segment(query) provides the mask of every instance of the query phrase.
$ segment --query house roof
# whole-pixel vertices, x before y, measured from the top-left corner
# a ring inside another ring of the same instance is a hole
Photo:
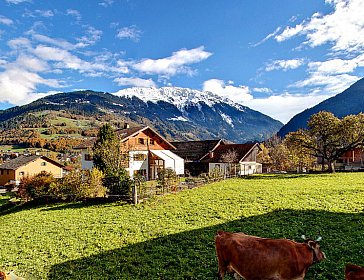
[[[162,136],[157,132],[155,130],[148,126],[136,126],[138,127],[134,127],[123,129],[114,130],[116,131],[114,132],[120,136],[121,136],[122,141],[125,141],[141,132],[142,132],[149,129],[151,131],[170,146],[172,149],[176,149],[176,147],[168,141]],[[85,141],[80,145],[73,148],[76,149],[87,149],[93,147],[94,143],[96,142],[96,138],[92,138]]]
[[[155,130],[148,126],[137,126],[139,127],[135,127],[129,128],[116,130],[116,133],[120,135],[121,136],[123,141],[125,141],[130,138],[136,135],[141,132],[146,131],[144,130],[149,130],[151,131],[161,139],[169,145],[172,149],[176,149],[176,148],[172,143],[167,140],[157,132]]]
[[[213,152],[213,154],[212,158],[209,158],[205,160],[208,162],[226,162],[226,159],[224,159],[230,152],[234,153],[235,157],[235,160],[232,160],[232,163],[237,163],[243,160],[247,157],[254,147],[258,146],[258,143],[249,143],[245,144],[227,144],[218,146]]]
[[[224,144],[221,139],[217,139],[219,140],[210,140],[196,141],[176,142],[172,142],[172,143],[176,148],[177,149],[173,152],[178,155],[187,161],[198,161],[202,160],[205,156],[209,154],[209,152],[214,151],[219,145],[223,145]]]
[[[4,164],[0,165],[0,169],[13,170],[15,170],[25,165],[38,159],[38,158],[42,158],[44,160],[49,162],[62,168],[64,167],[63,165],[47,157],[39,155],[31,155],[27,156],[20,156],[16,158],[6,162]]]

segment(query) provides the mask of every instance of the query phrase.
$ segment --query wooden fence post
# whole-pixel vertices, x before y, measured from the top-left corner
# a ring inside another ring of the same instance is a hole
[[[133,204],[138,204],[138,197],[137,188],[135,184],[132,186],[132,196]]]

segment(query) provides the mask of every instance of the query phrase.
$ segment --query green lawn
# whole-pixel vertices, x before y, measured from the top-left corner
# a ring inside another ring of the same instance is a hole
[[[331,175],[280,175],[252,177],[248,179],[233,179],[178,193],[161,197],[136,206],[114,203],[93,205],[73,204],[62,204],[22,209],[8,213],[0,214],[1,231],[0,269],[15,270],[16,274],[31,279],[216,279],[217,265],[214,246],[214,236],[217,230],[239,231],[264,237],[281,238],[288,238],[301,241],[301,234],[315,238],[320,235],[324,238],[321,243],[322,250],[327,254],[327,260],[310,268],[306,279],[344,279],[343,269],[346,263],[364,264],[364,173],[348,173]]]

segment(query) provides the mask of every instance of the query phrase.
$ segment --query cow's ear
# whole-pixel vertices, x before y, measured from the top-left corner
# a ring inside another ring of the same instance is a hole
[[[315,249],[317,244],[316,243],[315,241],[309,240],[311,241],[307,241],[309,242],[307,243],[310,248]]]

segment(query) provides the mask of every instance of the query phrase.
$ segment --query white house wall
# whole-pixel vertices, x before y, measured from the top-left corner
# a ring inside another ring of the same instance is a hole
[[[149,167],[148,160],[148,151],[130,151],[129,154],[129,167],[128,169],[130,178],[133,178],[134,174],[135,171],[142,170],[146,170],[146,175],[148,179],[149,177],[149,170],[148,165]],[[138,155],[136,154],[141,154],[146,155],[146,159],[144,161],[134,160],[134,155]]]
[[[260,173],[262,173],[262,165],[258,163],[254,162],[241,162],[239,167],[237,167],[238,171],[237,173],[239,176],[250,175]],[[209,163],[209,172],[213,172],[217,169],[219,170],[220,174],[224,174],[229,167],[233,168],[234,164],[224,163]]]
[[[150,151],[159,157],[164,160],[165,168],[170,168],[175,171],[177,175],[183,175],[184,173],[184,161],[183,159],[172,152],[168,150],[152,150]]]
[[[91,160],[87,160],[85,159],[86,155],[89,155],[90,153],[89,151],[83,150],[81,153],[82,158],[81,159],[81,166],[83,170],[90,170],[92,169],[94,165],[93,164],[92,158],[91,156]]]
[[[240,165],[240,169],[239,174],[240,176],[249,175],[253,174],[262,173],[262,166],[260,163],[252,162],[241,162]]]

